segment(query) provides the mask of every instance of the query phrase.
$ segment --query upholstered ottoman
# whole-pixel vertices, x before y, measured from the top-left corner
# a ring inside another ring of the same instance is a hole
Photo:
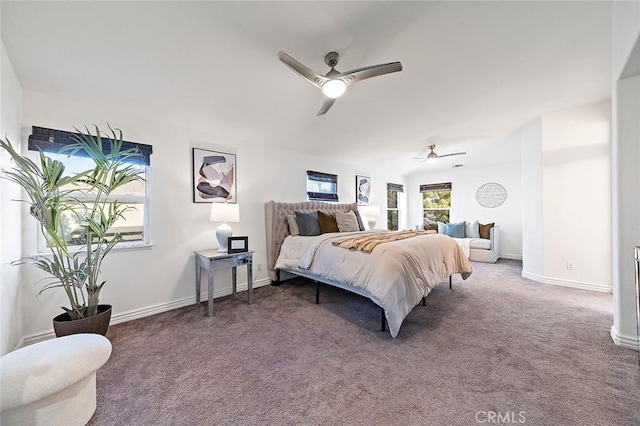
[[[97,334],[76,334],[45,341],[21,348],[0,358],[0,376],[1,422],[2,426],[17,425],[85,425],[91,418],[96,409],[96,371],[109,359],[112,347],[109,339]]]

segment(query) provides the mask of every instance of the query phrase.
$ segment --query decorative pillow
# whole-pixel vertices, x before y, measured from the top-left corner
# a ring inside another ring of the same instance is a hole
[[[494,223],[484,224],[479,224],[479,232],[480,238],[486,239],[490,239],[490,231],[493,226],[494,228]]]
[[[355,212],[351,211],[347,212],[336,211],[336,215],[335,216],[338,228],[340,232],[349,232],[360,231]]]
[[[466,222],[465,229],[465,237],[468,238],[480,238],[479,229],[479,225],[478,221],[473,221],[475,222]]]
[[[437,222],[437,233],[440,234],[445,234],[446,232],[446,223],[441,222]]]
[[[300,235],[300,231],[299,230],[297,221],[296,216],[295,214],[289,214],[291,215],[286,215],[286,219],[288,224],[289,232],[292,236],[296,236]]]
[[[320,232],[323,234],[326,233],[339,232],[338,226],[335,217],[325,213],[318,211],[318,219],[320,228]]]
[[[453,238],[465,238],[465,230],[466,222],[461,222],[457,223],[447,223],[446,226],[445,234]]]
[[[321,234],[317,211],[313,212],[305,213],[296,211],[295,213],[299,229],[300,235],[305,236],[315,236]]]
[[[423,222],[423,229],[426,230],[432,230],[437,231],[438,229],[437,222],[432,221],[429,219],[425,218]]]
[[[359,228],[360,231],[364,231],[365,230],[361,216],[358,210],[357,210],[353,213],[355,213]]]

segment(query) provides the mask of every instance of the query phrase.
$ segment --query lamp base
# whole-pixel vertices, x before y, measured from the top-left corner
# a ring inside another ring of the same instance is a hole
[[[218,242],[218,246],[217,253],[227,253],[228,249],[227,245],[228,243],[228,238],[232,236],[232,228],[224,221],[216,230],[216,238]]]
[[[375,227],[377,222],[376,219],[370,219],[369,218],[368,223],[369,230],[373,230]]]

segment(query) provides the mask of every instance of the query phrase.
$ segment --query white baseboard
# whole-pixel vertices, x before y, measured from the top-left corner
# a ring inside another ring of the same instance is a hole
[[[575,281],[553,278],[545,277],[535,274],[523,271],[521,275],[525,278],[533,280],[539,282],[547,284],[593,291],[607,293],[611,293],[613,289],[609,286],[601,284],[580,282],[581,281]]]
[[[520,254],[501,253],[499,258],[502,258],[514,260],[522,260],[522,255]]]
[[[184,298],[137,309],[116,314],[111,317],[110,325],[118,324],[173,310],[179,308],[195,304],[195,295]],[[32,334],[21,339],[21,344],[18,348],[56,337],[53,330],[48,331]],[[227,288],[214,291],[214,298],[224,297],[232,294],[232,288]],[[271,284],[271,279],[265,279],[258,280],[253,283],[253,289]],[[237,291],[245,291],[249,288],[246,283],[237,285]],[[201,294],[201,301],[206,301],[208,296],[206,289]]]
[[[619,333],[617,329],[613,325],[611,328],[610,334],[614,343],[619,346],[620,346],[638,351],[639,349],[639,344],[636,336],[630,335],[626,335]]]

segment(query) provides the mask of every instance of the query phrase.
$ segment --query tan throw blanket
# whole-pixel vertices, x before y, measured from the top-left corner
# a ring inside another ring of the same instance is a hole
[[[379,244],[406,239],[417,236],[421,236],[431,234],[436,234],[436,231],[432,230],[411,230],[407,231],[400,231],[377,233],[362,235],[353,235],[346,237],[340,238],[332,242],[332,244],[346,249],[363,251],[369,253]]]

